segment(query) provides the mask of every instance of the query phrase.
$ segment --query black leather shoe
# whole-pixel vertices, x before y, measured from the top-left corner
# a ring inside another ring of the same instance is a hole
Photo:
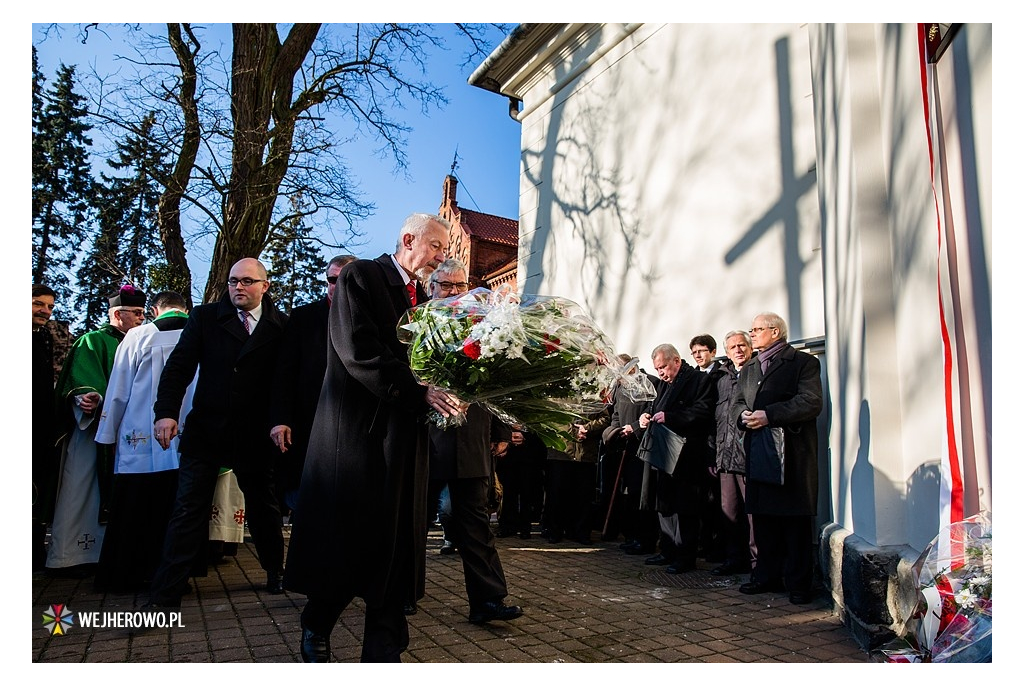
[[[284,593],[283,578],[281,573],[275,573],[268,573],[265,589],[269,594],[279,595]]]
[[[651,554],[655,551],[653,547],[649,546],[644,546],[637,542],[635,545],[629,547],[624,550],[627,555],[647,555]]]
[[[677,562],[670,565],[664,571],[669,574],[678,574],[690,572],[696,570],[697,566],[695,561],[688,561],[684,562]]]
[[[739,587],[739,591],[743,594],[749,595],[780,591],[783,589],[781,583],[773,582],[752,581],[743,584]]]
[[[439,548],[439,553],[443,555],[449,555],[453,554],[457,551],[455,545],[449,540],[445,539],[440,549]]]
[[[638,548],[640,545],[639,541],[635,540],[627,540],[619,545],[619,548],[624,551],[626,551],[631,548]]]
[[[326,663],[330,661],[331,653],[329,637],[317,634],[307,629],[303,628],[300,649],[302,661],[306,663]]]
[[[720,576],[733,575],[750,572],[750,565],[739,564],[727,562],[709,571],[711,575]]]
[[[475,608],[471,609],[469,616],[469,622],[475,624],[482,624],[494,620],[512,620],[522,616],[523,610],[517,605],[505,605],[503,600],[496,600],[494,601],[486,602]]]
[[[404,615],[409,616],[416,614],[418,611],[418,607],[416,603],[411,603],[403,606],[403,611]]]
[[[659,553],[646,559],[644,563],[647,565],[669,565],[673,562],[670,559]]]
[[[790,592],[789,599],[792,604],[799,605],[808,604],[812,602],[814,598],[812,591],[803,591],[798,590]]]

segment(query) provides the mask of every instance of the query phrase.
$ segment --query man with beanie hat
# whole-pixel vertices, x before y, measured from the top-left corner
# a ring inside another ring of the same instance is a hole
[[[100,452],[94,440],[99,416],[116,349],[126,332],[145,321],[146,294],[131,285],[126,285],[109,298],[108,323],[80,337],[72,347],[56,385],[61,454],[50,543],[47,553],[46,568],[54,572],[82,576],[92,573],[99,558],[105,526],[101,503],[101,479],[106,480],[106,474],[99,462]]]

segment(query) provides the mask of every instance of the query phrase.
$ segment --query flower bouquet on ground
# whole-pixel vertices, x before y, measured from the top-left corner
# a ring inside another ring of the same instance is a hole
[[[945,528],[926,549],[915,564],[914,571],[918,586],[918,608],[908,626],[903,648],[892,650],[895,660],[907,661],[978,663],[992,661],[992,517],[990,512],[983,512]]]
[[[609,403],[613,386],[619,381],[632,399],[639,401],[656,397],[653,387],[645,374],[629,374],[637,360],[621,366],[606,337],[575,303],[564,298],[543,296],[519,297],[506,287],[495,291],[479,288],[455,297],[428,301],[409,310],[398,324],[398,338],[409,346],[410,368],[421,382],[446,389],[464,401],[483,404],[508,424],[524,425],[551,447],[564,450],[570,425]],[[434,416],[436,425],[449,425],[438,414]]]

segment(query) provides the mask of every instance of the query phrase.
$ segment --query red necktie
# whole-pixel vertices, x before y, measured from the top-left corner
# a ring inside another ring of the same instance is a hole
[[[239,312],[242,322],[247,334],[251,334],[251,330],[249,322],[249,315],[247,311],[240,310]]]
[[[417,299],[416,286],[416,281],[409,281],[406,286],[408,293],[411,306],[416,306]]]

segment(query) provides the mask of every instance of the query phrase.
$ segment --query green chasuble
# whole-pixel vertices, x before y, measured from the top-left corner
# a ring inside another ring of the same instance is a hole
[[[57,406],[57,417],[64,417],[60,424],[58,445],[70,440],[72,431],[76,430],[76,423],[71,412],[71,406],[68,402],[73,396],[95,391],[105,396],[118,344],[123,340],[124,334],[108,323],[79,337],[72,346],[63,367],[55,389],[55,398]],[[95,445],[95,469],[99,481],[100,523],[106,523],[108,501],[113,471],[113,450],[107,445]],[[55,501],[58,483],[54,483],[47,490],[43,508],[48,514]],[[94,414],[98,420],[101,409]],[[90,428],[95,431],[95,421]]]
[[[105,395],[108,380],[113,365],[116,348],[125,335],[108,323],[96,330],[85,334],[78,338],[72,346],[56,385],[56,396],[59,404],[73,396],[93,391]]]

